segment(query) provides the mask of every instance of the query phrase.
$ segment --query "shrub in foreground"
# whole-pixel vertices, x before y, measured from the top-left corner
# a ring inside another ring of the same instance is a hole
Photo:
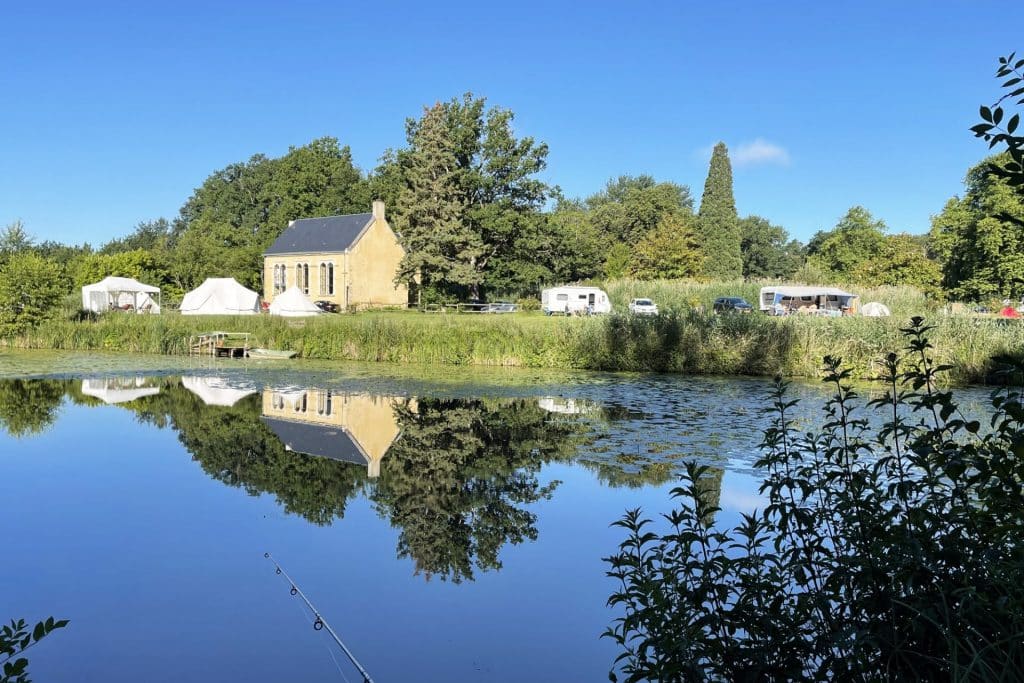
[[[937,390],[936,376],[945,369],[932,363],[925,323],[916,317],[904,331],[908,344],[905,354],[889,354],[884,365],[885,396],[861,405],[838,359],[826,358],[826,379],[835,389],[818,432],[800,434],[791,426],[784,382],[778,381],[771,426],[766,430],[758,465],[766,475],[761,488],[768,503],[729,532],[708,525],[718,509],[702,495],[701,479],[707,469],[691,464],[673,494],[680,507],[665,516],[667,531],[658,533],[653,522],[634,509],[615,524],[628,532],[617,553],[606,559],[619,586],[608,602],[624,612],[605,633],[622,648],[609,678],[631,681],[774,680],[1020,680],[1024,669],[1024,424],[1023,392],[1011,385],[992,393],[992,418],[988,426],[963,418],[951,393]]]

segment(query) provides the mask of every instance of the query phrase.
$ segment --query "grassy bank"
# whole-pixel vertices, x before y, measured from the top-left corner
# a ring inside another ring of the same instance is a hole
[[[185,354],[188,336],[217,329],[251,333],[259,346],[295,350],[306,358],[432,364],[463,364],[709,374],[818,376],[824,355],[840,355],[861,378],[873,376],[879,358],[904,344],[899,331],[906,319],[768,317],[760,314],[715,316],[688,309],[650,319],[619,315],[588,318],[545,317],[539,314],[487,315],[432,315],[416,313],[370,313],[292,320],[262,316],[222,318],[210,317],[107,315],[94,322],[52,320],[4,344],[20,348],[123,351],[140,353]],[[985,381],[998,356],[1018,354],[1024,347],[1024,325],[1011,321],[937,315],[932,319],[936,327],[931,336],[937,361],[954,367],[950,378],[961,383]]]

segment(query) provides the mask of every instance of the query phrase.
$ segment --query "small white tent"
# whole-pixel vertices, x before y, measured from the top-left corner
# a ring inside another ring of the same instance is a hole
[[[891,315],[889,308],[880,302],[869,302],[862,307],[861,311],[862,315],[870,317],[886,317]]]
[[[185,376],[181,379],[183,386],[196,395],[207,405],[216,406],[233,406],[241,399],[256,392],[256,389],[248,385],[238,384],[227,378],[217,377]]]
[[[232,278],[208,278],[198,287],[184,295],[180,308],[181,315],[251,315],[259,312],[259,294],[244,287]]]
[[[101,312],[117,309],[131,310],[141,313],[160,313],[160,288],[142,283],[132,278],[109,276],[102,280],[82,287],[82,309]]]
[[[290,317],[297,317],[318,315],[322,312],[303,292],[298,286],[292,286],[281,294],[275,297],[269,307],[269,314]]]

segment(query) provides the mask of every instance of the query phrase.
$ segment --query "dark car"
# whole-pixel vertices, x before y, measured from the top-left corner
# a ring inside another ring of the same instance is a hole
[[[318,300],[313,303],[322,311],[328,313],[338,313],[340,309],[339,305],[333,302],[324,300]]]
[[[713,304],[713,311],[716,313],[750,313],[753,309],[751,305],[741,297],[718,297]]]

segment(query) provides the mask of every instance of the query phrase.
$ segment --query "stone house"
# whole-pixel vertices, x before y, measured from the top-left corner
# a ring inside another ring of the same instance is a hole
[[[395,286],[394,279],[404,251],[386,219],[384,203],[374,200],[371,213],[301,219],[293,221],[264,254],[263,282],[264,286],[263,299],[268,305],[278,295],[295,284],[313,301],[325,300],[335,303],[343,310],[391,306],[407,306],[409,289],[404,285]]]

